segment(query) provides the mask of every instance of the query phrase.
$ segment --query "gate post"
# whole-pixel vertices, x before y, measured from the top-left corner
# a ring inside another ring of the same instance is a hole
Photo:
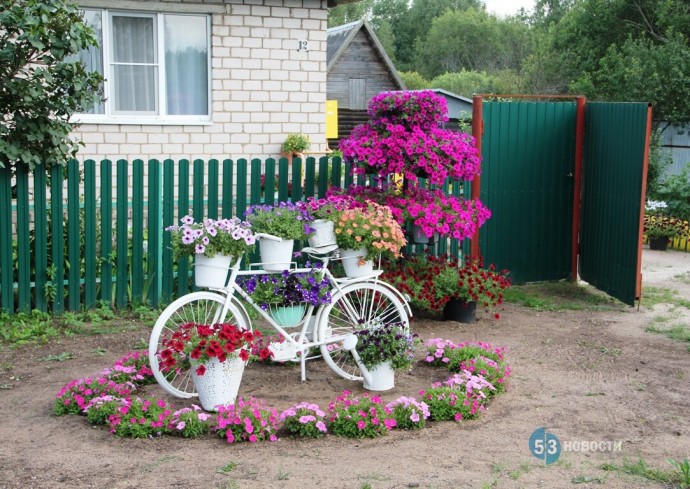
[[[582,168],[584,137],[584,130],[586,99],[583,95],[576,98],[577,107],[576,112],[576,125],[574,165],[573,209],[571,261],[571,275],[570,280],[577,283],[578,271],[579,241],[579,230],[581,202]]]

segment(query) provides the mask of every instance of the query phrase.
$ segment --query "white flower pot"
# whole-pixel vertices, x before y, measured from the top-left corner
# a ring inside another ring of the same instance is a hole
[[[357,250],[345,249],[340,251],[343,267],[344,267],[346,276],[350,278],[356,278],[373,273],[373,259],[365,260],[363,264],[359,262],[367,257],[367,249],[363,247]]]
[[[321,247],[336,244],[336,239],[334,231],[334,223],[331,221],[321,219],[310,222],[310,227],[316,231],[308,239],[309,245],[313,247]]]
[[[386,391],[392,389],[395,384],[395,372],[390,361],[387,361],[369,369],[369,373],[371,378],[369,383],[365,377],[364,382],[364,388],[368,390],[377,391]]]
[[[263,270],[275,272],[289,269],[292,261],[292,253],[294,244],[294,240],[284,240],[280,242],[262,239],[259,242],[260,254]]]
[[[226,286],[228,272],[232,262],[233,257],[217,254],[212,259],[202,254],[195,254],[195,283],[197,287],[221,288]]]
[[[438,242],[440,234],[437,232],[434,233],[431,238],[426,235],[423,231],[421,226],[416,224],[412,226],[412,239],[414,243],[421,244],[428,244],[433,241],[434,243]]]
[[[216,357],[204,363],[206,370],[204,374],[200,376],[196,374],[197,363],[193,361],[192,368],[192,378],[202,406],[206,411],[217,411],[217,406],[232,404],[235,402],[241,382],[245,366],[245,362],[241,360],[238,356],[228,357],[225,362],[221,363]]]

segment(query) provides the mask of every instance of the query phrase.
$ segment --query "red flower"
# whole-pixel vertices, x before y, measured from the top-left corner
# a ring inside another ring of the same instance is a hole
[[[195,371],[197,375],[202,376],[205,374],[206,370],[206,369],[205,365],[201,364],[202,365],[197,366],[196,371]]]
[[[242,361],[246,361],[249,359],[249,355],[246,349],[241,349],[239,353],[239,356]]]

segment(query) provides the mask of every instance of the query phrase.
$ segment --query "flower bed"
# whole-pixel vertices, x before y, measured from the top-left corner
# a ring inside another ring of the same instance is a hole
[[[301,402],[290,407],[280,414],[260,399],[239,397],[234,404],[221,407],[216,415],[205,413],[196,405],[175,410],[168,400],[139,396],[142,387],[153,380],[145,352],[129,353],[99,377],[74,380],[66,385],[56,396],[53,408],[55,415],[82,414],[93,424],[109,426],[110,432],[120,437],[151,438],[167,435],[195,438],[212,433],[229,443],[275,441],[281,432],[287,435],[318,438],[328,434],[353,438],[379,437],[394,429],[422,429],[428,420],[438,421],[448,419],[458,421],[478,416],[485,408],[492,395],[499,391],[498,385],[503,385],[510,372],[504,360],[505,350],[483,343],[455,343],[440,338],[427,342],[427,364],[451,369],[455,373],[444,382],[436,383],[420,392],[421,399],[403,396],[384,404],[380,396],[356,395],[346,390],[331,402],[327,414],[314,403]],[[114,366],[137,364],[136,368],[123,370]],[[479,362],[484,362],[484,366],[478,367]],[[454,357],[464,361],[453,361]]]

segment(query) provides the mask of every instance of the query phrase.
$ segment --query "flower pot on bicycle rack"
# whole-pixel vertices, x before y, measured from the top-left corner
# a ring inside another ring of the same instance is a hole
[[[191,373],[195,388],[198,394],[200,403],[205,411],[216,411],[218,406],[232,404],[235,402],[241,382],[246,362],[243,361],[237,356],[226,358],[226,362],[220,362],[217,358],[213,358],[203,364],[206,368],[204,375],[197,375],[196,370],[197,364],[193,361]]]
[[[363,247],[357,250],[344,249],[339,252],[342,259],[342,263],[345,273],[348,278],[356,278],[373,273],[373,259],[365,260],[367,253],[367,249]]]
[[[294,327],[301,324],[306,311],[306,306],[304,305],[280,306],[275,304],[271,304],[269,310],[271,316],[281,327]]]
[[[202,254],[195,254],[195,284],[197,287],[218,288],[222,288],[226,285],[228,273],[233,257],[218,254],[211,258],[207,257]]]
[[[309,246],[317,248],[336,244],[336,239],[334,231],[334,225],[333,221],[319,219],[310,223],[310,227],[316,231],[308,238]]]
[[[263,269],[267,271],[277,272],[289,269],[292,259],[292,253],[294,240],[284,240],[280,242],[264,239],[259,240],[260,255]]]

